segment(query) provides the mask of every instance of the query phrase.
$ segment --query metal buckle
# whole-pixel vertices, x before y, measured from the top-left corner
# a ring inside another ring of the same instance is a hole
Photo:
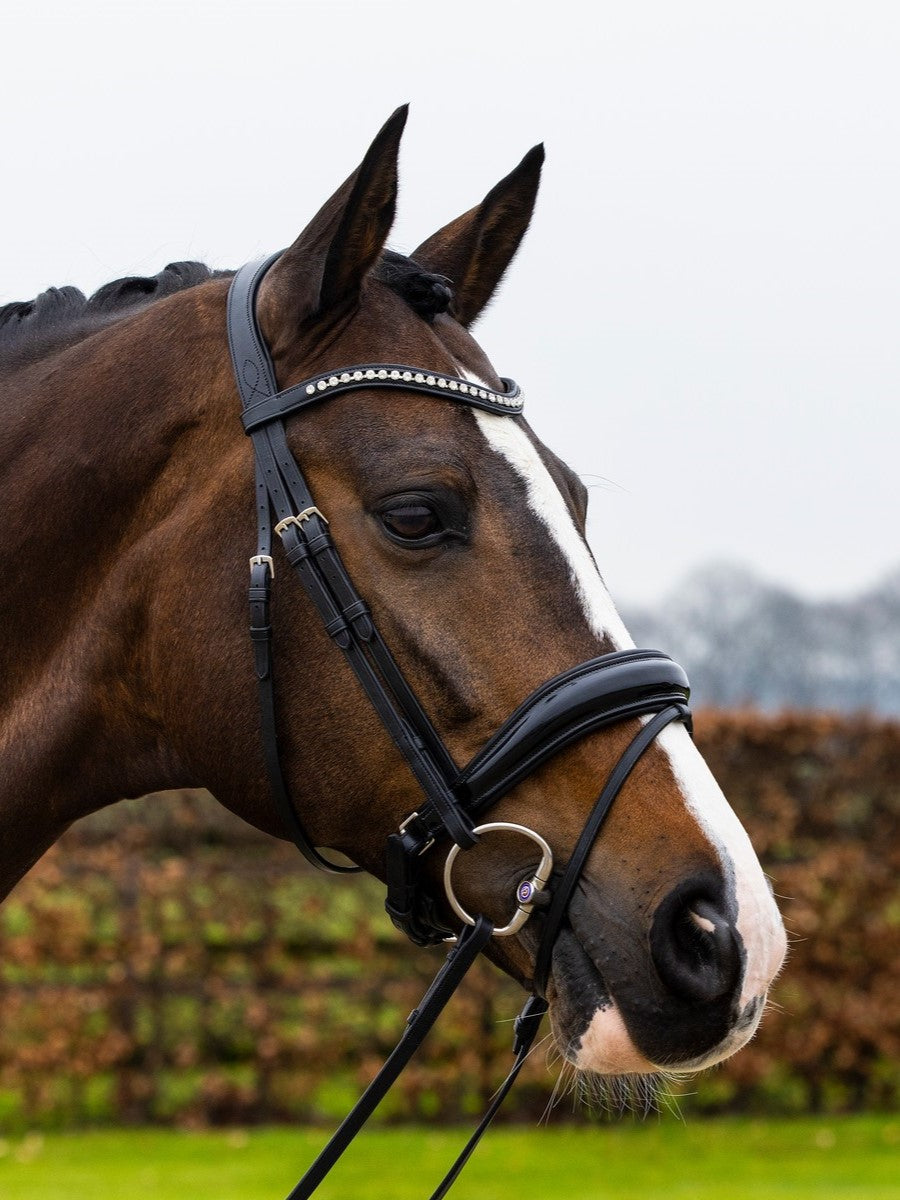
[[[315,506],[310,506],[295,516],[290,516],[283,519],[275,525],[275,533],[282,537],[286,528],[292,525],[296,526],[300,529],[305,521],[309,520],[311,516],[316,515],[327,525],[329,523],[322,512]]]
[[[530,879],[523,880],[516,888],[517,909],[508,925],[493,930],[494,937],[507,937],[517,933],[528,919],[533,909],[533,897],[536,892],[543,889],[549,880],[553,866],[553,855],[550,846],[540,835],[524,826],[507,822],[495,822],[476,827],[473,832],[477,835],[492,831],[506,831],[518,833],[534,841],[541,848],[542,856],[537,869]],[[475,926],[475,920],[460,904],[453,890],[451,877],[453,864],[462,847],[455,843],[448,853],[444,869],[444,885],[448,901],[456,914],[468,925]]]
[[[418,811],[414,811],[406,817],[400,825],[398,830],[401,835],[405,833],[409,824],[420,816]],[[419,856],[424,853],[433,846],[435,842],[435,838],[431,836],[426,844],[418,852]]]
[[[267,565],[268,567],[271,579],[274,580],[275,576],[275,570],[273,558],[267,555],[255,555],[248,560],[251,568],[256,565]]]

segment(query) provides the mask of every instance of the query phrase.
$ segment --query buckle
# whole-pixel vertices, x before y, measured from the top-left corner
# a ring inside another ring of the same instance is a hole
[[[286,528],[293,525],[301,529],[303,523],[307,521],[314,515],[317,515],[326,525],[330,524],[324,514],[315,506],[310,506],[296,515],[287,517],[278,522],[275,526],[275,533],[282,537]]]
[[[400,825],[398,831],[401,836],[405,834],[409,825],[415,820],[419,818],[419,812],[415,811],[408,816],[404,820]],[[429,836],[429,841],[416,852],[419,855],[423,854],[435,844],[435,840],[434,836]]]
[[[249,562],[251,568],[256,565],[267,565],[268,567],[271,579],[274,580],[275,576],[275,571],[273,557],[266,555],[258,555],[250,557]]]

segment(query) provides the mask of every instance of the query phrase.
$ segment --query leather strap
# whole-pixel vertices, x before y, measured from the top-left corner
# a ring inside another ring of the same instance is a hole
[[[370,1117],[418,1048],[477,957],[493,934],[493,925],[487,918],[479,915],[474,925],[465,928],[418,1006],[410,1015],[401,1039],[374,1079],[290,1194],[286,1200],[308,1200]]]
[[[340,874],[357,872],[359,868],[336,863],[322,855],[311,843],[289,796],[281,767],[278,740],[272,660],[272,632],[269,620],[270,573],[267,564],[259,562],[251,566],[250,606],[251,610],[251,632],[256,670],[263,746],[271,792],[284,827],[304,856],[312,865],[327,872]]]
[[[376,363],[353,365],[336,373],[326,372],[283,390],[278,395],[255,401],[245,409],[242,418],[245,431],[250,433],[270,422],[304,410],[332,396],[361,388],[402,390],[435,396],[503,415],[521,412],[524,405],[521,389],[512,379],[502,379],[503,390],[498,391],[454,375],[412,367],[404,364]]]
[[[376,629],[364,601],[357,594],[334,547],[325,522],[288,447],[282,422],[273,419],[251,433],[257,464],[258,561],[271,555],[270,508],[274,508],[288,560],[295,568],[329,635],[344,653],[381,720],[412,769],[440,826],[461,846],[474,846],[473,824],[450,792],[450,781],[456,773],[455,764]],[[255,299],[261,280],[277,255],[237,273],[228,296],[229,342],[236,378],[244,409],[278,395],[273,366],[255,320]],[[306,858],[324,871],[352,870],[329,861],[312,844],[289,798],[278,751],[276,709],[270,648],[265,650],[267,620],[260,620],[260,607],[269,603],[261,598],[258,578],[251,578],[251,636],[254,642],[266,763],[274,799],[286,829]]]
[[[686,703],[690,693],[688,679],[681,667],[657,650],[633,650],[616,652],[586,661],[543,684],[516,709],[460,774],[456,786],[473,816],[483,810],[563,748],[590,733],[633,717],[655,712],[675,702]]]
[[[543,930],[536,958],[533,985],[534,992],[539,995],[545,995],[551,967],[553,947],[573,893],[601,828],[614,802],[631,772],[639,760],[665,726],[676,720],[688,722],[690,714],[685,704],[674,704],[660,712],[642,728],[629,745],[610,774],[577,841],[561,879],[553,884],[551,904],[543,915]]]
[[[496,1093],[481,1120],[441,1183],[431,1196],[430,1200],[442,1200],[458,1177],[490,1125],[516,1080],[528,1056],[543,1017],[547,1010],[547,1003],[541,996],[530,996],[514,1023],[515,1034],[513,1047],[515,1058],[512,1068]]]

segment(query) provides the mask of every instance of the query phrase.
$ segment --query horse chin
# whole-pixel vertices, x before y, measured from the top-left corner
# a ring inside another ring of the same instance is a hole
[[[726,1037],[704,1054],[679,1063],[671,1069],[680,1072],[694,1072],[702,1070],[722,1062],[740,1050],[755,1034],[765,1009],[766,995],[761,995],[749,1002],[743,1009]]]
[[[567,1057],[577,1069],[599,1075],[668,1074],[692,1073],[712,1066],[725,1060],[742,1048],[755,1032],[764,1008],[764,999],[750,1005],[726,1039],[706,1053],[695,1058],[668,1065],[651,1063],[635,1045],[628,1031],[621,1013],[614,1002],[602,1009],[597,1009],[577,1042],[577,1048],[570,1049]]]
[[[614,1075],[654,1073],[657,1069],[634,1045],[621,1014],[600,971],[571,929],[562,929],[559,934],[553,955],[553,982],[550,1016],[555,1040],[565,1059],[579,1069],[602,1075]]]

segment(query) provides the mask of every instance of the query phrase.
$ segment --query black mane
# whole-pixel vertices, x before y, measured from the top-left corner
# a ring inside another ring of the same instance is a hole
[[[0,364],[7,366],[38,360],[52,350],[78,342],[97,330],[161,298],[193,287],[208,280],[233,276],[234,271],[214,270],[199,262],[170,263],[154,277],[130,276],[107,283],[88,298],[77,287],[50,288],[30,301],[16,301],[0,307]],[[423,319],[431,321],[437,313],[446,311],[453,299],[449,283],[444,277],[426,271],[412,260],[392,251],[385,251],[374,273],[376,278],[393,290]]]
[[[446,277],[427,271],[413,260],[395,252],[385,250],[375,276],[397,293],[420,316],[427,321],[432,321],[437,314],[447,311],[453,298],[450,282]]]
[[[198,262],[171,263],[156,275],[148,277],[130,276],[108,283],[87,298],[77,287],[49,288],[31,301],[12,302],[0,308],[0,361],[8,365],[37,360],[52,351],[79,341],[101,328],[161,298],[211,279],[233,274],[225,271],[215,271]]]

